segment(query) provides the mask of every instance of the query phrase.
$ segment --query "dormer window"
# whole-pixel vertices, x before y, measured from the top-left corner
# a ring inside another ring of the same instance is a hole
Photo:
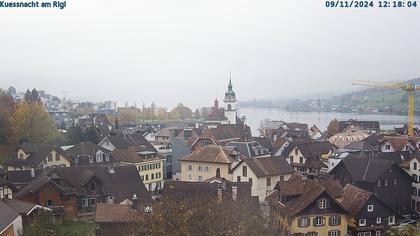
[[[102,154],[103,156],[102,152],[98,152],[96,155],[96,162],[98,163],[102,162],[103,158]]]
[[[369,212],[373,212],[374,206],[372,205],[368,205],[367,208],[368,213]]]
[[[318,202],[318,208],[321,209],[326,209],[327,207],[327,199],[320,199]]]
[[[385,147],[386,150],[390,150],[391,148],[390,144],[386,144]]]
[[[19,158],[22,159],[24,159],[24,154],[20,153],[22,154],[19,154]]]
[[[298,156],[299,151],[296,147],[294,151],[296,156],[297,154]]]
[[[95,192],[96,190],[96,184],[95,183],[91,183],[90,186],[90,190],[91,192]]]

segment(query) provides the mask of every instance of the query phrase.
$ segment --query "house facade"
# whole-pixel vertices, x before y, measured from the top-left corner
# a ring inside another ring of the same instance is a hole
[[[338,182],[326,183],[322,183],[311,180],[303,180],[302,176],[296,175],[287,181],[281,182],[276,185],[275,190],[271,194],[267,196],[267,201],[270,206],[270,218],[273,224],[276,228],[277,235],[287,236],[290,235],[296,236],[300,235],[323,236],[330,236],[347,235],[347,229],[350,218],[349,212],[335,199],[342,196],[341,186]]]
[[[359,188],[372,192],[377,195],[380,200],[402,215],[407,215],[411,213],[411,201],[412,177],[403,170],[399,165],[392,161],[386,160],[379,158],[362,157],[350,155],[336,165],[329,173],[339,180],[343,185],[347,184],[351,184]]]
[[[44,144],[28,143],[24,143],[18,147],[18,148],[16,157],[10,158],[7,162],[8,167],[8,171],[14,171],[35,169],[39,169],[49,167],[53,168],[60,167],[68,167],[74,164],[72,161],[61,147],[54,145]]]
[[[276,157],[262,157],[258,158],[244,158],[240,161],[238,165],[233,168],[232,173],[234,182],[251,182],[251,192],[252,196],[258,196],[260,203],[264,203],[265,199],[273,190],[277,182],[282,181],[287,181],[292,175],[294,171],[290,166],[285,160],[284,158]]]
[[[191,153],[185,156],[180,159],[181,163],[181,181],[188,181],[201,182],[205,180],[213,177],[217,175],[222,177],[232,182],[232,168],[239,163],[239,153],[233,151],[219,146],[210,145]]]
[[[404,169],[413,179],[411,191],[411,208],[414,210],[418,213],[420,213],[420,157],[415,154],[415,156],[409,160],[405,161],[401,165]]]

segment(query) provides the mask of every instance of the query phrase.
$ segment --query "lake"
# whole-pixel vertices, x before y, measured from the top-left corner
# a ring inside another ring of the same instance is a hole
[[[395,126],[400,127],[408,121],[407,116],[401,115],[370,114],[345,113],[313,112],[291,112],[275,109],[263,109],[241,108],[238,111],[239,117],[246,116],[246,123],[251,127],[253,136],[258,136],[258,128],[260,125],[260,121],[268,118],[272,120],[282,120],[288,122],[294,122],[305,123],[311,126],[314,124],[318,126],[323,132],[326,129],[330,121],[336,118],[340,120],[358,119],[359,120],[372,120],[380,122],[381,129],[393,129]],[[414,122],[417,127],[420,123],[420,116],[415,116]]]

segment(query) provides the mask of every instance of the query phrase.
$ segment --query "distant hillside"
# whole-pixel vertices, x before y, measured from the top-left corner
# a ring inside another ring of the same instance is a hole
[[[309,98],[305,99],[296,99],[272,101],[268,100],[259,100],[243,101],[239,102],[238,106],[244,108],[263,108],[282,109],[290,111],[303,112],[309,112],[313,111],[320,112],[347,112],[370,113],[375,113],[379,112],[397,114],[406,114],[408,110],[408,98],[407,93],[399,89],[375,88],[367,88],[356,92],[352,92],[324,99],[313,99]],[[420,113],[420,90],[415,96],[415,110]],[[406,82],[420,85],[420,78],[404,81]],[[363,86],[355,86],[355,88],[363,88]]]
[[[356,112],[385,112],[403,114],[407,113],[408,101],[408,97],[407,93],[399,89],[375,88],[369,88],[361,91],[356,92],[348,93],[330,98],[323,101],[323,105],[326,107],[330,107],[334,112],[334,107],[351,109],[351,111]],[[415,109],[420,111],[420,90],[415,96]],[[420,78],[410,80],[406,81],[407,83],[420,84]]]

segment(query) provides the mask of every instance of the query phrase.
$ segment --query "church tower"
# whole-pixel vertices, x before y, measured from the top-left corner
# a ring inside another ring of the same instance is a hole
[[[225,104],[225,109],[224,114],[227,119],[227,123],[230,124],[236,124],[237,114],[236,108],[237,106],[237,101],[235,93],[232,88],[231,77],[230,78],[228,87],[228,91],[226,91],[224,100],[223,100]]]

